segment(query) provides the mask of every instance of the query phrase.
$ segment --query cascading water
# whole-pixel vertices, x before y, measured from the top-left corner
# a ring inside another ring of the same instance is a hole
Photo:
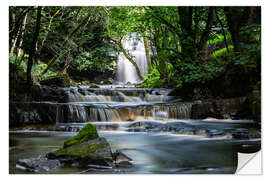
[[[89,89],[72,89],[68,94],[68,103],[62,104],[57,107],[57,122],[60,123],[91,122],[121,122],[135,120],[141,117],[145,119],[161,119],[166,120],[170,118],[177,119],[189,119],[191,114],[191,103],[171,102],[172,99],[176,99],[171,96],[167,96],[164,92],[149,91],[147,92],[140,89],[133,89],[133,91],[125,90],[99,89],[95,90],[87,88]]]
[[[131,33],[129,40],[128,38],[124,39],[123,43],[122,44],[124,48],[128,51],[135,61],[139,68],[142,76],[145,76],[147,72],[148,67],[146,58],[145,49],[142,39],[142,38],[135,33]],[[133,84],[139,83],[141,81],[137,74],[136,70],[133,64],[127,59],[123,53],[119,53],[121,54],[118,56],[117,69],[117,83],[122,84],[132,83]]]

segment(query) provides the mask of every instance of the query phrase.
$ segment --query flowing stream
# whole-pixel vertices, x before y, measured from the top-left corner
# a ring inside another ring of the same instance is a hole
[[[57,102],[31,102],[35,107],[44,105],[55,106],[56,116],[56,131],[33,131],[29,130],[17,131],[10,131],[10,140],[14,145],[10,146],[10,173],[28,173],[16,168],[16,163],[18,159],[36,157],[43,155],[62,146],[64,141],[74,135],[87,123],[91,123],[96,124],[99,134],[107,139],[111,145],[113,151],[118,149],[133,159],[134,168],[120,168],[105,170],[88,171],[88,173],[158,173],[234,173],[237,167],[237,153],[239,150],[248,152],[260,144],[260,139],[237,140],[232,138],[232,133],[245,131],[253,129],[253,121],[249,120],[190,120],[192,104],[196,102],[183,102],[176,97],[171,97],[167,94],[171,91],[167,89],[150,89],[122,88],[117,89],[109,88],[100,89],[82,88],[80,89],[72,88],[68,90],[68,102],[59,103]],[[76,167],[67,167],[45,172],[46,173],[78,173],[84,170]]]

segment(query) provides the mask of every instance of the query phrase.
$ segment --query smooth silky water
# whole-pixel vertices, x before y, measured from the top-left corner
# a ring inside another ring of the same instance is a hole
[[[168,132],[128,132],[124,129],[133,122],[121,122],[112,124],[118,124],[119,128],[115,130],[108,130],[111,125],[109,122],[93,122],[98,128],[100,124],[109,127],[105,130],[98,130],[100,136],[106,138],[110,144],[113,152],[118,149],[133,159],[134,167],[130,168],[122,168],[91,170],[84,173],[110,173],[127,173],[152,174],[156,173],[160,174],[177,173],[175,174],[186,173],[204,173],[208,174],[215,173],[234,173],[237,167],[237,152],[242,144],[259,144],[261,139],[243,140],[235,140],[227,135],[212,137],[211,138],[203,136],[179,134]],[[38,131],[10,131],[10,155],[10,174],[25,173],[29,173],[16,168],[16,163],[18,159],[36,157],[41,156],[62,146],[65,140],[76,134],[76,132],[60,132]],[[192,120],[179,120],[182,122],[189,124],[189,126],[197,127],[201,129],[205,128],[222,130],[244,128],[250,128],[250,124],[245,121],[237,123],[233,122],[223,122]],[[75,167],[64,167],[44,173],[79,173],[85,170]],[[81,128],[86,123],[78,123]],[[76,123],[67,124],[68,126],[76,125]],[[169,121],[162,123],[171,123]]]

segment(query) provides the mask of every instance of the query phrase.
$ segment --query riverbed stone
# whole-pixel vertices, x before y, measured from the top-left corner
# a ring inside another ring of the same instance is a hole
[[[37,172],[48,171],[54,169],[55,169],[61,166],[60,161],[58,160],[51,160],[44,157],[39,157],[41,158],[36,158],[22,159],[18,160],[17,164],[16,165],[17,168],[23,170],[31,172]]]

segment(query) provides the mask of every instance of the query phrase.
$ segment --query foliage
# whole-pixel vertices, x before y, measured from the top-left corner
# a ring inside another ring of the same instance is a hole
[[[78,74],[82,71],[95,72],[97,71],[104,72],[111,68],[115,57],[111,55],[117,53],[117,48],[104,35],[106,30],[105,25],[105,13],[102,7],[43,7],[41,13],[42,14],[36,51],[34,57],[34,66],[32,70],[32,76],[36,77],[36,79],[45,79],[53,75],[64,72],[68,69],[76,70]],[[37,7],[10,7],[10,50],[13,50],[13,44],[15,45],[14,49],[16,60],[23,56],[19,51],[23,52],[24,56],[23,60],[20,62],[24,70],[28,59],[28,54],[30,54],[32,41],[35,27],[36,15],[36,11]],[[23,17],[26,17],[26,25],[24,30],[22,31]],[[19,36],[15,37],[17,33]]]
[[[151,52],[151,69],[139,87],[180,87],[192,84],[205,84],[219,77],[231,75],[235,77],[250,75],[257,77],[256,81],[260,80],[261,36],[260,7],[175,7],[171,6],[153,7],[115,7],[43,7],[39,35],[34,60],[35,58],[32,74],[36,79],[41,80],[63,73],[75,71],[79,76],[84,73],[93,74],[97,72],[103,73],[116,70],[116,62],[117,54],[124,49],[119,46],[124,37],[134,33],[148,40],[149,48]],[[32,41],[35,27],[37,7],[10,7],[10,25],[10,62],[18,65],[21,72],[26,72],[27,62],[31,49],[30,45]],[[23,27],[25,18],[27,22],[24,30]]]
[[[82,51],[77,57],[76,61],[73,61],[75,62],[71,64],[71,67],[75,68],[79,71],[93,71],[104,72],[109,69],[113,67],[115,64],[115,62],[114,57],[109,56],[108,52],[112,52],[114,51],[112,47],[103,46],[95,48],[93,51]]]
[[[209,57],[213,59],[217,59],[217,58],[226,56],[226,55],[228,52],[226,47],[223,48],[215,51],[211,54],[210,55]],[[228,50],[232,50],[233,48],[233,47],[231,44],[228,48],[230,49]]]
[[[142,84],[141,84],[136,87],[146,87],[151,88],[158,87],[162,87],[163,83],[161,79],[160,78],[160,74],[158,70],[159,69],[154,68],[154,70],[153,68],[150,74],[148,74],[148,75],[144,80]]]

